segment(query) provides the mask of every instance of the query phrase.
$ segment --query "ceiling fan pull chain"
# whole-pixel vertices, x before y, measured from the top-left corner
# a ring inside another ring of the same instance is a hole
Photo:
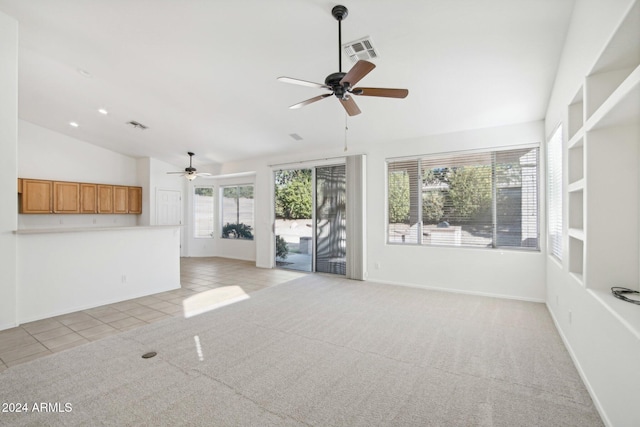
[[[345,128],[344,147],[344,152],[347,152],[348,150],[347,134],[348,130],[348,114],[345,114]]]

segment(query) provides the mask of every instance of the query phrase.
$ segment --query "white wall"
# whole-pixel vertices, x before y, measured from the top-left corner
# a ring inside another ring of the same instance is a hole
[[[0,168],[0,194],[5,195],[0,215],[0,285],[0,330],[16,326],[16,269],[17,257],[16,236],[12,233],[17,227],[17,163],[18,79],[17,71],[18,63],[18,25],[14,19],[0,12]]]
[[[256,261],[256,242],[261,236],[254,231],[254,240],[224,239],[221,238],[220,191],[221,186],[251,184],[255,185],[255,175],[247,175],[236,177],[217,177],[205,179],[198,178],[190,183],[187,198],[187,210],[191,217],[193,214],[192,209],[194,188],[199,186],[212,187],[214,192],[214,234],[213,238],[194,238],[194,226],[193,221],[188,220],[187,238],[188,256],[199,257],[217,256],[221,257],[251,261]]]
[[[235,173],[245,171],[256,171],[256,265],[270,269],[273,265],[273,240],[272,235],[273,211],[272,168],[268,165],[360,153],[367,154],[367,242],[368,280],[415,286],[440,288],[448,290],[540,301],[545,301],[545,234],[541,231],[541,252],[510,250],[402,246],[386,244],[385,225],[386,196],[385,183],[386,176],[385,159],[391,157],[502,147],[525,144],[539,143],[544,140],[544,126],[542,121],[509,126],[430,136],[408,141],[391,141],[387,144],[352,146],[347,154],[337,147],[323,153],[309,154],[302,158],[298,156],[284,156],[268,159],[256,159],[246,162],[224,165],[222,173]],[[544,214],[544,189],[541,184],[540,230],[545,230]],[[545,171],[543,161],[539,170]],[[375,270],[376,263],[381,267]]]
[[[18,321],[22,323],[178,288],[180,288],[179,227],[137,227],[133,228],[114,228],[91,231],[73,232],[64,231],[51,233],[19,234],[18,239]]]
[[[63,134],[53,131],[24,120],[19,120],[19,157],[18,170],[21,177],[30,178],[124,185],[138,185],[137,167],[135,159]]]
[[[592,68],[609,39],[612,33],[634,0],[577,0],[573,11],[569,29],[563,50],[545,119],[546,135],[550,135],[557,125],[563,118],[566,107],[578,92],[588,71]]]
[[[567,255],[567,232],[565,227],[564,244],[565,258],[562,263],[549,257],[547,262],[546,281],[546,304],[606,424],[610,426],[640,426],[640,412],[637,408],[640,397],[640,371],[637,367],[640,354],[640,339],[626,326],[588,290],[569,275]],[[565,131],[564,142],[566,148],[566,125],[567,107],[571,102],[611,36],[634,0],[577,0],[546,116],[546,134],[550,134],[559,122],[564,122]],[[565,157],[565,176],[567,169],[567,161]],[[588,212],[584,215],[588,221]],[[567,220],[565,208],[565,225]]]
[[[18,177],[25,178],[137,186],[143,184],[139,181],[136,159],[123,155],[47,129],[20,119],[18,131]],[[68,215],[44,214],[32,215],[19,214],[18,225],[21,229],[32,228],[73,227],[136,226],[138,219],[137,215],[98,214]]]
[[[391,157],[501,147],[512,145],[539,143],[543,140],[543,122],[525,124],[439,135],[386,145],[368,153],[367,211],[368,233],[368,266],[369,280],[437,288],[479,294],[484,294],[539,301],[543,301],[545,297],[544,285],[545,245],[544,239],[540,240],[541,252],[518,250],[508,250],[444,247],[427,247],[387,245],[385,231],[386,194],[385,159]],[[544,204],[540,203],[540,230],[544,230]],[[543,185],[539,199],[544,200]],[[544,172],[544,163],[539,170]],[[377,263],[381,268],[375,269]]]

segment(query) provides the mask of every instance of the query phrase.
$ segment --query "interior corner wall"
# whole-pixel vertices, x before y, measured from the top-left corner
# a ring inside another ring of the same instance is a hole
[[[545,169],[543,151],[544,125],[541,121],[430,136],[376,147],[367,154],[367,240],[368,280],[392,284],[396,284],[474,294],[543,302],[545,298],[545,201],[543,179],[539,179],[539,205],[538,226],[540,251],[509,249],[497,249],[387,244],[386,227],[386,162],[387,158],[454,152],[507,148],[511,146],[541,144],[539,171],[541,178]]]
[[[144,158],[138,158],[136,161],[137,179],[138,185],[142,187],[142,212],[139,216],[138,223],[139,226],[151,226],[150,197],[151,180],[150,178],[151,158],[146,157]]]
[[[545,297],[545,253],[544,184],[540,180],[539,213],[540,251],[479,249],[469,248],[390,245],[386,243],[386,159],[394,157],[482,149],[490,149],[527,144],[541,144],[544,140],[544,123],[541,121],[439,135],[373,145],[364,142],[359,145],[352,143],[346,155],[337,143],[325,151],[313,153],[293,153],[270,158],[254,159],[243,162],[224,164],[223,173],[255,171],[256,266],[270,269],[274,265],[273,212],[273,169],[270,165],[291,164],[354,154],[366,154],[366,214],[367,262],[368,280],[387,283],[528,300],[543,302]],[[539,171],[545,171],[544,158],[541,151]]]
[[[18,120],[18,177],[26,178],[120,185],[139,185],[136,159],[86,142],[23,120]],[[138,215],[120,214],[67,214],[63,215],[49,214],[40,214],[36,215],[20,214],[18,218],[18,228],[26,229],[89,227],[137,226]]]
[[[548,256],[546,271],[546,296],[547,306],[564,341],[606,425],[611,426],[637,426],[640,414],[636,406],[640,398],[640,370],[636,369],[640,348],[640,339],[582,285],[577,283],[569,273],[567,255],[562,262]],[[636,0],[580,0],[575,3],[574,10],[545,119],[545,134],[549,135],[560,121],[567,125],[568,107],[584,83],[587,76],[627,11]],[[568,242],[568,231],[566,225],[568,210],[565,206],[564,242]],[[564,186],[566,191],[567,181],[567,158],[564,162]],[[564,145],[566,149],[567,143],[565,131]]]
[[[17,138],[18,104],[18,24],[14,19],[0,12],[0,95],[0,152],[0,194],[6,195],[0,210],[0,256],[2,260],[0,267],[0,331],[17,325],[17,240],[14,232],[17,228]]]
[[[249,184],[254,186],[254,202],[262,190],[258,190],[255,175],[246,175],[248,176],[232,177],[199,178],[188,183],[188,194],[186,198],[189,215],[188,227],[184,230],[187,235],[187,256],[194,257],[206,257],[217,256],[226,258],[250,261],[256,261],[256,243],[259,238],[260,234],[256,232],[255,226],[257,222],[255,207],[254,211],[254,240],[221,239],[221,225],[220,188],[224,186]],[[195,187],[212,187],[214,192],[214,236],[210,238],[195,238],[193,220],[193,195]]]
[[[545,118],[545,135],[550,135],[563,118],[566,107],[578,92],[584,82],[584,78],[594,65],[596,60],[608,41],[613,29],[618,25],[624,14],[635,0],[576,0],[564,46],[550,98]]]

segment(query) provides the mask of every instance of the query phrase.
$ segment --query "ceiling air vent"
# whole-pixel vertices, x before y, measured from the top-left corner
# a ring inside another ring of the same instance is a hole
[[[135,129],[144,130],[148,128],[148,127],[136,121],[132,121],[134,120],[127,122],[126,124],[134,128]]]
[[[370,36],[365,37],[342,45],[343,49],[352,62],[355,63],[359,60],[366,60],[375,59],[379,56],[376,48],[374,48]]]

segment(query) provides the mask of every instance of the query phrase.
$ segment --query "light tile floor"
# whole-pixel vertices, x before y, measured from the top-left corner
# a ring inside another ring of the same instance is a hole
[[[14,328],[0,331],[0,372],[13,366],[51,354],[97,340],[167,318],[183,316],[183,302],[186,298],[213,289],[233,285],[240,286],[245,293],[250,293],[303,276],[305,273],[275,269],[266,269],[256,268],[253,262],[235,260],[213,257],[207,258],[181,258],[181,288],[174,290],[50,318],[27,323]]]

